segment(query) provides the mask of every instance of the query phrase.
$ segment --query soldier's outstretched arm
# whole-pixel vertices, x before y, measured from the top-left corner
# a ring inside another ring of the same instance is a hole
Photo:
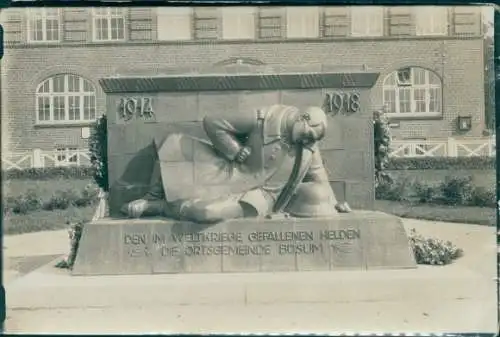
[[[203,120],[203,125],[205,132],[216,149],[226,156],[227,159],[234,160],[243,147],[239,139],[243,138],[251,133],[257,124],[256,116],[252,114],[244,115],[238,115],[236,111],[234,116],[206,116]]]

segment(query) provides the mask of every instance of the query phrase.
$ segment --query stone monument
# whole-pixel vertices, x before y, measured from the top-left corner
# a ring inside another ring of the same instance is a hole
[[[88,224],[84,229],[73,271],[74,275],[220,272],[257,272],[389,268],[412,268],[416,266],[401,219],[374,211],[374,168],[370,91],[379,74],[364,71],[336,72],[323,67],[312,70],[310,66],[299,70],[273,69],[217,69],[207,73],[112,77],[100,80],[107,95],[109,174],[109,217]]]

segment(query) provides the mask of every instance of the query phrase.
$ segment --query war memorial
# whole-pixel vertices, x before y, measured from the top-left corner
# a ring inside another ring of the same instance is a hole
[[[109,219],[103,219],[85,227],[73,271],[74,275],[147,273],[257,272],[387,268],[414,268],[415,264],[401,220],[393,216],[371,211],[374,199],[373,139],[371,125],[370,90],[379,74],[361,71],[342,73],[314,70],[306,71],[263,69],[259,75],[228,73],[222,76],[201,74],[186,78],[175,75],[102,79],[101,84],[107,94],[109,117]]]
[[[68,271],[47,266],[17,282],[11,297],[12,306],[68,308],[130,308],[113,318],[126,324],[132,319],[139,320],[136,332],[163,329],[178,332],[285,332],[291,329],[287,322],[305,319],[291,330],[315,332],[360,331],[355,322],[364,324],[362,330],[376,330],[379,312],[372,304],[377,303],[397,321],[388,330],[422,331],[399,315],[428,301],[432,307],[446,306],[454,320],[467,309],[455,299],[476,289],[486,293],[488,280],[480,280],[469,271],[460,271],[460,279],[444,271],[417,267],[402,220],[395,216],[374,211],[374,161],[372,115],[375,108],[371,103],[372,89],[380,74],[361,69],[341,70],[328,66],[284,68],[280,67],[231,65],[218,69],[198,70],[188,74],[169,70],[168,75],[148,74],[103,78],[100,83],[107,97],[109,190],[108,201],[109,215],[85,225],[73,269]],[[451,318],[438,316],[429,327],[430,331],[450,331]],[[283,324],[262,323],[268,308]],[[315,315],[298,314],[298,304],[307,305]],[[228,317],[226,325],[215,319],[218,314]],[[473,331],[487,318],[469,328]],[[354,316],[368,318],[363,323]],[[479,309],[485,304],[474,300]],[[328,313],[338,318],[326,319]]]

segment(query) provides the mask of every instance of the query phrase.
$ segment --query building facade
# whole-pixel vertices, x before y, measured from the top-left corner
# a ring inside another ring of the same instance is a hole
[[[394,140],[417,139],[425,140],[481,136],[485,128],[485,104],[482,7],[202,7],[196,8],[178,7],[54,8],[8,9],[2,12],[5,51],[1,66],[2,94],[2,152],[17,152],[39,150],[65,152],[86,147],[91,123],[105,111],[105,96],[99,84],[100,78],[123,74],[193,73],[238,65],[248,69],[305,67],[322,65],[324,69],[358,68],[381,73],[372,91],[373,109],[385,108],[391,120]]]

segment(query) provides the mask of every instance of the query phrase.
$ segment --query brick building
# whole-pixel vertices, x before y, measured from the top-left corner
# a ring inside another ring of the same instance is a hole
[[[64,159],[67,151],[86,147],[89,124],[105,110],[105,96],[98,82],[100,78],[118,74],[192,73],[201,69],[219,71],[235,65],[248,69],[304,67],[322,65],[326,68],[357,67],[381,73],[372,92],[374,109],[386,106],[391,118],[394,139],[433,139],[453,137],[479,137],[485,128],[484,99],[484,72],[482,8],[478,7],[261,7],[135,8],[66,8],[8,9],[2,12],[5,51],[1,66],[2,79],[2,144],[4,153],[28,151],[62,151],[54,160]]]

